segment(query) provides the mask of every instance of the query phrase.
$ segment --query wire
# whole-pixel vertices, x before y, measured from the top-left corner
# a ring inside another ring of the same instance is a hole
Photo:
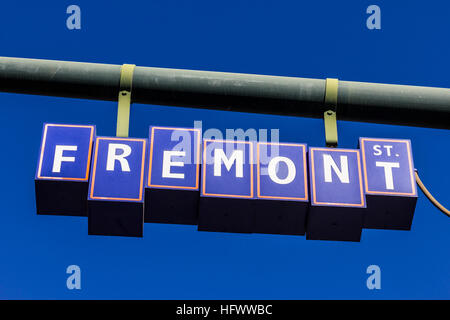
[[[416,182],[422,191],[432,203],[433,204],[441,211],[449,217],[450,217],[450,211],[447,209],[436,200],[427,189],[424,185],[419,176],[417,171],[416,169],[415,174]]]

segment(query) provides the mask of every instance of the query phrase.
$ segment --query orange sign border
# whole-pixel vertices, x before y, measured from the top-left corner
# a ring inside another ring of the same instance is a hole
[[[205,139],[203,141],[203,164],[202,187],[202,195],[209,196],[227,197],[249,199],[254,198],[253,181],[254,177],[253,168],[253,142],[243,141],[223,140]],[[207,142],[231,143],[235,143],[248,144],[250,147],[250,165],[251,163],[250,170],[250,196],[239,195],[225,194],[219,194],[207,193],[205,192],[206,184],[205,178],[206,176],[206,146]]]
[[[258,142],[257,145],[257,197],[264,199],[270,199],[293,200],[297,200],[308,201],[308,183],[306,159],[306,144],[284,143],[260,142]],[[259,147],[261,144],[270,145],[288,146],[297,147],[301,147],[303,155],[304,177],[304,183],[305,197],[301,198],[297,197],[292,197],[270,196],[262,196],[260,193],[260,149]]]
[[[374,195],[378,194],[382,195],[415,196],[417,195],[417,191],[414,176],[414,170],[412,162],[412,158],[411,145],[410,140],[400,139],[393,139],[371,138],[361,138],[361,146],[360,148],[362,152],[363,164],[365,187],[366,194],[374,194]],[[368,189],[366,160],[365,156],[364,143],[366,141],[392,142],[401,143],[406,143],[408,155],[408,162],[410,169],[410,175],[412,191],[411,193],[400,192],[382,191],[372,191]]]
[[[94,125],[75,125],[53,124],[44,124],[44,130],[43,141],[40,154],[37,178],[41,179],[58,180],[82,181],[88,181],[89,177],[89,170],[91,161],[92,145],[93,141]],[[49,126],[54,127],[70,127],[83,128],[87,128],[91,129],[89,146],[88,159],[86,169],[86,173],[85,178],[81,178],[59,177],[53,177],[41,176],[41,172],[43,159],[47,135],[47,130]]]
[[[366,202],[364,195],[361,167],[360,154],[359,150],[347,149],[335,149],[315,147],[311,147],[309,150],[311,159],[311,167],[312,177],[311,182],[312,186],[313,198],[311,204],[324,205],[341,206],[346,207],[350,206],[351,207],[364,207]],[[358,204],[346,203],[319,202],[316,199],[315,177],[314,164],[314,151],[319,151],[342,152],[354,152],[357,154],[359,179],[360,187],[361,203]]]
[[[147,184],[146,187],[151,187],[171,189],[182,189],[195,190],[199,188],[199,174],[200,154],[201,142],[200,138],[201,134],[200,129],[194,128],[186,128],[164,127],[152,127],[150,147],[148,174]],[[196,164],[196,183],[195,187],[179,186],[155,185],[151,183],[152,162],[153,160],[153,149],[154,133],[155,129],[162,130],[171,130],[192,131],[197,132],[197,141]]]
[[[90,198],[94,200],[109,200],[130,201],[134,201],[138,202],[142,201],[143,193],[144,174],[145,164],[145,159],[146,139],[126,138],[101,137],[100,137],[96,137],[96,146],[94,154],[94,159],[92,177],[92,181],[90,191]],[[98,145],[100,140],[109,140],[130,141],[134,141],[143,142],[142,161],[141,168],[141,172],[140,191],[139,198],[127,198],[105,197],[93,197],[94,192],[95,182],[95,176],[97,164],[98,152]]]

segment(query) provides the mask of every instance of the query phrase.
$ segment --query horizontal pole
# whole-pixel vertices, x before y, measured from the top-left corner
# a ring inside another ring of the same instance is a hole
[[[133,74],[132,102],[136,103],[224,110],[244,112],[289,115],[304,117],[321,118],[326,108],[324,104],[325,90],[325,80],[301,78],[172,69],[145,67],[136,67]],[[342,120],[450,129],[450,89],[344,81],[339,81],[337,112],[337,119]],[[0,91],[16,93],[115,101],[119,90],[120,72],[121,65],[0,57]]]

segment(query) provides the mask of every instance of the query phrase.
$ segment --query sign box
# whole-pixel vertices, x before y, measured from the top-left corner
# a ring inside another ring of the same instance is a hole
[[[106,235],[142,237],[143,233],[144,209],[144,195],[145,163],[147,144],[147,139],[97,137],[93,157],[88,199],[88,234],[93,235]]]
[[[258,142],[257,147],[257,200],[254,207],[254,223],[253,232],[258,233],[280,234],[305,235],[305,228],[307,211],[309,206],[306,150],[307,146],[303,144],[279,143],[274,143]]]
[[[255,178],[254,143],[252,142],[240,141],[212,140],[204,139],[203,143],[202,182],[200,196],[198,230],[203,231],[233,232],[250,233],[253,231],[253,223],[254,219],[253,208],[255,196],[254,191]]]
[[[95,134],[95,126],[91,125],[44,124],[41,144],[35,178],[36,209],[38,214],[77,216],[87,216],[87,202],[88,184],[92,147]]]
[[[360,138],[359,144],[361,149],[365,184],[365,190],[367,201],[367,209],[365,215],[364,228],[387,229],[410,230],[418,196],[414,174],[414,168],[411,144],[410,140],[396,139]]]
[[[198,230],[205,231],[306,235],[306,239],[360,241],[362,228],[410,230],[418,196],[414,174],[414,166],[410,139],[359,138],[360,150],[311,147],[307,156],[306,144],[255,142],[227,140],[202,140],[200,128],[150,127],[148,146],[147,139],[96,137],[95,125],[44,124],[35,178],[36,206],[37,214],[88,216],[89,235],[143,236],[143,222],[154,222],[198,225]]]
[[[184,128],[150,127],[148,170],[145,189],[145,222],[151,222],[185,224],[193,225],[197,224],[198,210],[200,163],[201,133],[200,129]]]
[[[360,154],[359,150],[327,148],[309,148],[309,164],[311,187],[311,205],[308,217],[306,239],[322,240],[360,241],[363,224],[364,209],[366,208],[366,203],[363,186],[363,180],[361,167]]]

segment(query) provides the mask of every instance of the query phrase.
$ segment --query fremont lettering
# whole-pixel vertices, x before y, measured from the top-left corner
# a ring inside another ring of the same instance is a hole
[[[305,144],[202,139],[200,129],[150,126],[148,138],[95,137],[95,126],[44,124],[42,139],[35,179],[36,191],[36,205],[38,214],[70,215],[88,216],[89,234],[132,236],[143,236],[143,222],[197,225],[200,231],[305,235],[307,239],[320,240],[360,241],[362,228],[410,230],[417,199],[411,143],[404,139],[360,138],[359,149],[349,149],[309,147]]]

